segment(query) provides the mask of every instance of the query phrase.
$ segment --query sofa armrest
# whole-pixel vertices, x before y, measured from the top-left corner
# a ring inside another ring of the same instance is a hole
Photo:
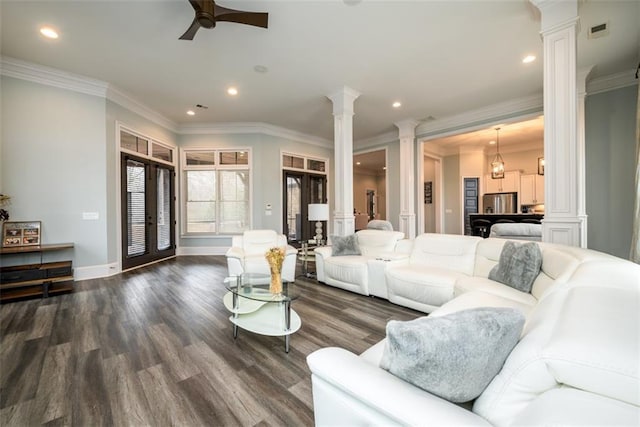
[[[308,356],[307,361],[312,373],[312,381],[315,419],[316,425],[363,425],[386,424],[423,425],[427,422],[431,425],[473,425],[490,426],[488,422],[472,412],[429,393],[402,380],[345,349],[331,347],[318,350]]]
[[[242,260],[244,257],[244,251],[241,247],[237,247],[231,246],[228,250],[225,255],[228,258],[236,258]]]
[[[323,247],[318,247],[314,249],[314,253],[323,257],[323,258],[327,258],[331,256],[332,254],[332,250],[331,246],[321,246]]]

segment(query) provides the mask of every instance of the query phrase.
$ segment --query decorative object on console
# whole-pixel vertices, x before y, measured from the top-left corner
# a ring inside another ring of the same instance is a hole
[[[458,312],[437,317],[422,317],[408,322],[390,321],[387,325],[387,340],[380,363],[380,367],[408,382],[452,402],[466,402],[474,399],[480,395],[502,367],[504,362],[519,340],[526,319],[519,310],[512,308],[496,308],[482,307]]]
[[[322,221],[329,221],[329,209],[328,204],[308,204],[308,221],[316,221],[315,226],[316,236],[315,234],[315,239],[318,244],[322,241]]]
[[[538,175],[544,175],[545,162],[544,157],[540,157],[539,159],[538,157]]]
[[[505,166],[504,161],[499,151],[499,135],[500,127],[495,128],[497,134],[496,141],[496,155],[491,163],[491,179],[500,179],[504,178]]]
[[[3,234],[2,247],[33,246],[41,245],[41,221],[28,221],[26,222],[4,222],[3,227]]]
[[[495,281],[502,283],[523,292],[530,293],[535,279],[539,274],[542,263],[542,254],[538,245],[534,242],[526,243],[519,245],[512,241],[506,241],[501,251],[499,262],[490,272],[488,278]]]
[[[270,287],[269,289],[272,294],[278,294],[282,292],[282,281],[281,272],[283,263],[285,256],[285,249],[278,247],[273,247],[266,252],[265,257],[269,265],[271,277],[270,282]]]
[[[10,196],[4,194],[0,194],[0,222],[8,221],[10,216],[9,217],[9,213],[4,207],[9,205],[11,200]]]
[[[357,255],[361,255],[361,252],[358,243],[357,235],[355,234],[344,236],[331,236],[331,240],[332,256],[340,256]]]

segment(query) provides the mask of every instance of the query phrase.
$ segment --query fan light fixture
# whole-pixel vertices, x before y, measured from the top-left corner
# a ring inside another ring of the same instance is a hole
[[[499,152],[499,135],[500,127],[495,128],[497,134],[496,141],[496,155],[491,163],[491,179],[500,179],[504,178],[505,167],[503,159]]]

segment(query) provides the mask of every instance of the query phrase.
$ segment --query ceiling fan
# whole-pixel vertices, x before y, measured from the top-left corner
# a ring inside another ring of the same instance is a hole
[[[189,0],[189,2],[195,10],[195,17],[190,27],[180,38],[182,40],[192,40],[200,27],[209,29],[215,27],[217,22],[222,21],[231,22],[255,26],[264,28],[268,28],[268,13],[264,13],[241,11],[218,6],[214,0]]]

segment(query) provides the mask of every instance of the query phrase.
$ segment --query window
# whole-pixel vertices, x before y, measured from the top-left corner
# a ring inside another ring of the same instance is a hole
[[[250,184],[249,151],[217,150],[185,150],[183,160],[185,194],[183,228],[186,234],[231,234],[240,233],[250,228]]]

